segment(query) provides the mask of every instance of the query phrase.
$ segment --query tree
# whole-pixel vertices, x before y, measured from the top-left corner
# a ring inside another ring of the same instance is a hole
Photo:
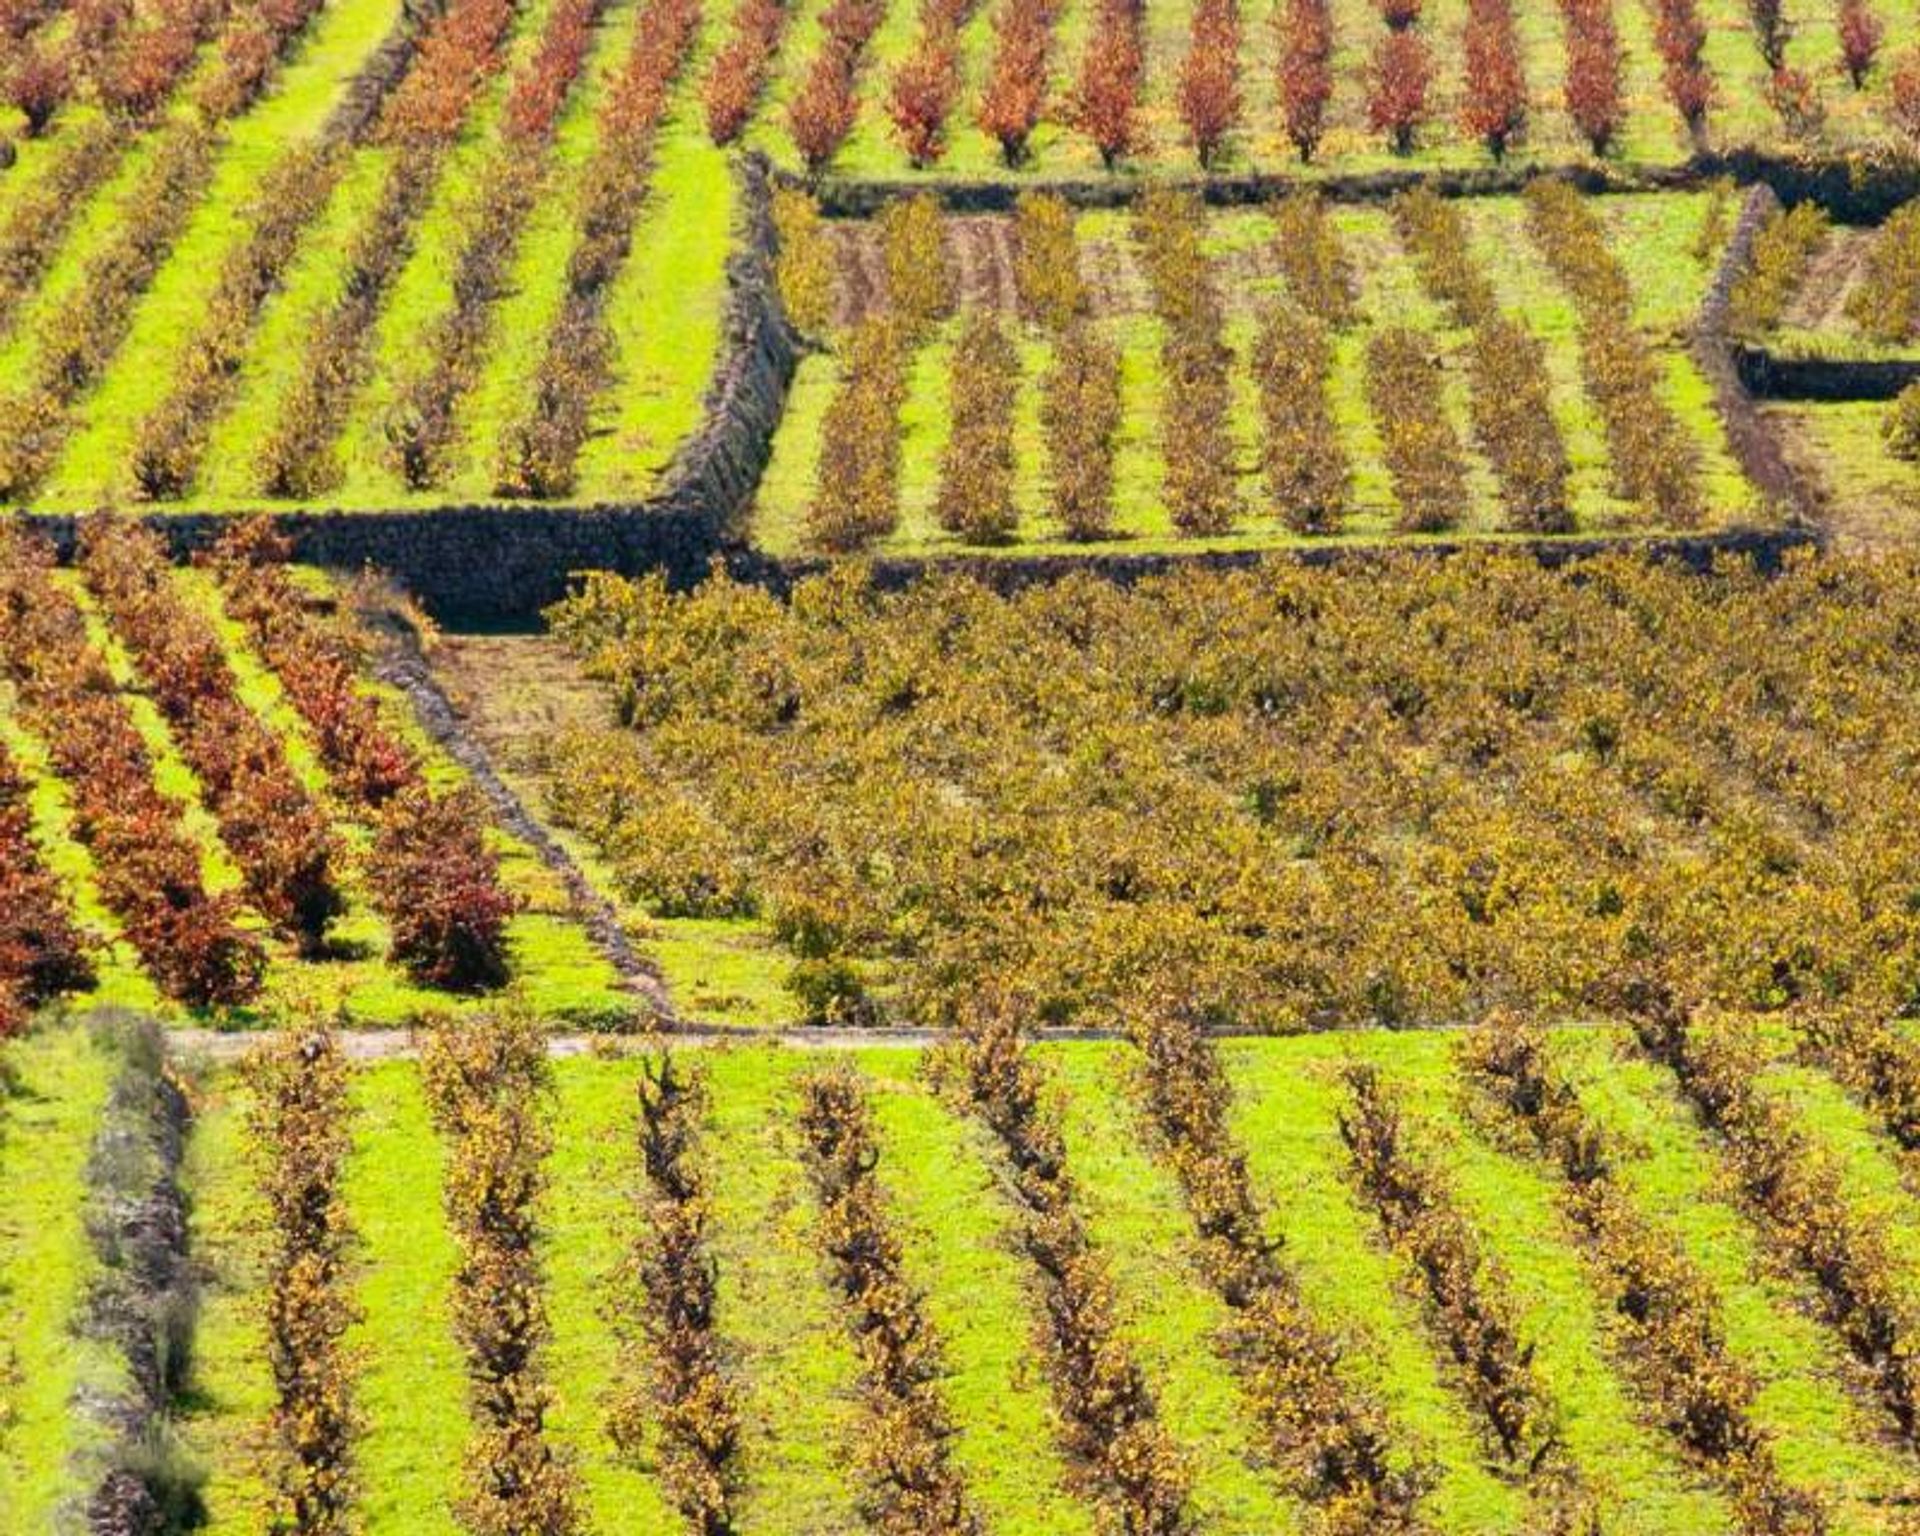
[[[1107,169],[1111,170],[1140,143],[1137,117],[1143,58],[1135,0],[1102,0],[1094,34],[1086,50],[1070,107],[1073,124],[1093,140]]]
[[[1286,132],[1304,164],[1310,162],[1323,134],[1327,107],[1333,92],[1331,60],[1333,38],[1332,23],[1326,0],[1289,0],[1278,21],[1282,32],[1278,83]]]
[[[1417,131],[1426,120],[1428,92],[1432,76],[1432,61],[1425,41],[1414,31],[1390,31],[1381,39],[1374,52],[1368,114],[1369,125],[1377,132],[1385,132],[1395,153],[1404,154],[1411,152]]]

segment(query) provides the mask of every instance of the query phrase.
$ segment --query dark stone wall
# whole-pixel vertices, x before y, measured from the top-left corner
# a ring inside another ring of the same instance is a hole
[[[1713,390],[1730,449],[1747,477],[1783,517],[1795,522],[1812,518],[1819,510],[1817,494],[1793,470],[1774,435],[1761,415],[1738,359],[1741,349],[1730,334],[1732,289],[1751,264],[1754,240],[1766,219],[1782,205],[1770,186],[1763,182],[1750,186],[1721,261],[1712,278],[1695,324],[1689,351]]]
[[[1858,360],[1778,357],[1763,347],[1744,345],[1736,348],[1734,361],[1745,389],[1757,398],[1835,402],[1892,400],[1908,385],[1920,379],[1920,360]]]
[[[574,506],[508,505],[450,506],[419,511],[281,512],[273,516],[303,562],[351,570],[373,565],[397,578],[437,619],[476,624],[524,622],[565,594],[571,575],[596,568],[632,574],[663,568],[675,582],[695,583],[727,545],[736,541],[779,425],[800,345],[779,298],[773,274],[774,239],[764,161],[743,161],[744,235],[728,266],[729,293],[722,346],[701,426],[678,451],[658,495],[642,503]],[[223,513],[155,513],[147,516],[181,558],[211,543],[232,520]],[[77,521],[72,516],[29,514],[24,520],[70,555]]]

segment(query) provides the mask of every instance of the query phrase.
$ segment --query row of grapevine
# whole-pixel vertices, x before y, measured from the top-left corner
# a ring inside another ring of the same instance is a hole
[[[975,0],[920,0],[918,36],[909,55],[895,67],[887,88],[887,112],[911,164],[921,167],[933,164],[945,152],[947,124],[960,90],[959,34],[971,16]]]
[[[904,1272],[902,1252],[876,1171],[880,1160],[870,1104],[856,1074],[845,1066],[805,1080],[800,1124],[820,1213],[818,1238],[859,1353],[864,1416],[856,1453],[868,1492],[861,1502],[871,1528],[885,1536],[979,1536],[982,1525],[969,1503],[965,1481],[948,1450],[955,1429],[938,1383],[944,1373],[941,1340]]]
[[[716,52],[703,84],[703,102],[709,134],[716,145],[731,145],[743,132],[763,94],[793,9],[787,0],[738,0],[730,22],[728,39]]]
[[[1145,1375],[1118,1333],[1112,1276],[1087,1235],[1055,1110],[1048,1101],[1045,1072],[1025,1045],[1012,1010],[983,997],[959,1021],[943,1068],[963,1102],[967,1102],[1000,1142],[1020,1212],[1017,1241],[1037,1273],[1041,1296],[1039,1342],[1063,1447],[1107,1521],[1130,1536],[1177,1536],[1187,1528],[1190,1475],[1185,1459],[1161,1422]]]
[[[1442,531],[1454,525],[1469,497],[1464,451],[1446,406],[1445,380],[1428,336],[1405,327],[1387,327],[1372,334],[1366,348],[1366,399],[1381,432],[1383,458],[1391,478],[1400,531],[1418,533]]]
[[[76,126],[57,147],[45,172],[10,208],[0,231],[0,337],[12,336],[29,309],[28,299],[57,257],[95,192],[105,184],[121,161],[128,139],[122,126],[110,118]]]
[[[200,37],[225,18],[218,58],[202,76],[193,115],[164,128],[155,141],[110,240],[88,263],[77,288],[37,326],[38,351],[29,380],[0,399],[0,495],[23,496],[36,488],[55,465],[71,427],[71,409],[117,354],[131,325],[136,305],[166,261],[214,172],[222,125],[249,109],[271,82],[282,60],[319,10],[318,0],[290,0],[228,14],[212,0],[169,0],[180,14],[169,14],[137,35],[152,42],[138,64],[141,96],[149,113],[167,99],[188,71]],[[82,162],[78,191],[89,181],[102,181],[124,135],[119,133]],[[31,235],[21,278],[37,275],[51,260],[58,241]]]
[[[859,113],[859,76],[867,47],[885,17],[885,0],[833,0],[819,19],[823,38],[786,110],[788,132],[809,170],[817,173],[833,158],[852,131]]]
[[[425,781],[418,758],[382,723],[377,705],[359,690],[360,658],[348,638],[308,610],[286,569],[287,548],[265,521],[238,524],[215,550],[213,565],[231,610],[275,673],[297,713],[306,721],[335,789],[358,807],[377,832],[366,872],[375,901],[392,926],[392,955],[420,980],[464,991],[499,984],[509,972],[506,926],[518,903],[502,886],[497,855],[489,844],[485,804],[471,787],[437,794]]]
[[[1173,523],[1183,533],[1200,535],[1224,532],[1232,526],[1239,509],[1234,474],[1235,451],[1227,428],[1231,417],[1230,352],[1224,340],[1224,317],[1208,258],[1201,243],[1204,223],[1199,198],[1187,193],[1154,191],[1142,198],[1136,214],[1137,232],[1163,330],[1162,370],[1166,380],[1162,450],[1165,467],[1164,494]]]
[[[550,1335],[541,1270],[539,1210],[552,1138],[542,1100],[550,1081],[543,1034],[529,1014],[510,1008],[492,1016],[441,1019],[424,1036],[419,1070],[435,1125],[448,1145],[442,1200],[460,1256],[451,1297],[452,1326],[465,1357],[473,1424],[454,1509],[463,1527],[479,1536],[505,1531],[524,1536],[564,1536],[581,1528],[579,1473],[551,1442],[545,1421],[554,1397],[543,1366]]]
[[[587,439],[592,402],[608,380],[613,343],[603,316],[607,298],[630,253],[635,219],[645,198],[655,136],[668,107],[670,91],[690,57],[700,20],[700,0],[645,0],[626,60],[601,111],[599,140],[583,174],[575,218],[575,243],[568,262],[566,293],[531,385],[529,405],[504,432],[494,482],[499,494],[542,497],[564,496],[574,488],[579,454]]]
[[[900,454],[898,419],[907,389],[907,368],[913,349],[952,308],[952,280],[944,250],[940,215],[930,199],[917,198],[891,205],[880,218],[887,277],[886,301],[845,337],[840,386],[826,413],[812,499],[805,513],[810,541],[823,549],[845,551],[861,548],[891,532],[898,523]]]
[[[1662,399],[1663,369],[1634,322],[1632,296],[1623,270],[1608,249],[1604,227],[1576,190],[1562,181],[1546,179],[1531,183],[1526,194],[1531,232],[1578,307],[1583,370],[1588,392],[1602,416],[1618,489],[1667,526],[1691,527],[1702,515],[1695,454],[1685,430]]]
[[[492,334],[494,309],[508,292],[512,267],[526,226],[546,179],[550,142],[560,113],[579,78],[605,0],[563,0],[550,15],[534,55],[515,80],[506,105],[502,152],[482,170],[465,242],[455,263],[452,306],[431,327],[422,342],[423,361],[401,386],[385,423],[388,462],[411,489],[423,489],[443,483],[452,471],[459,405],[477,383]]]
[[[1555,1477],[1563,1449],[1557,1444],[1553,1405],[1533,1367],[1533,1343],[1522,1338],[1509,1276],[1484,1247],[1443,1172],[1410,1143],[1403,1099],[1370,1065],[1355,1063],[1345,1073],[1348,1102],[1338,1121],[1355,1182],[1394,1247],[1406,1256],[1419,1276],[1438,1331],[1461,1374],[1462,1389],[1507,1466],[1549,1486],[1557,1502],[1567,1496]]]
[[[503,46],[516,14],[511,0],[456,0],[428,29],[399,88],[385,104],[378,133],[394,150],[377,203],[352,237],[340,294],[314,321],[305,338],[300,369],[258,454],[259,488],[267,495],[306,498],[334,488],[343,476],[335,441],[352,403],[384,298],[405,266],[443,162],[481,90],[503,62]]]
[[[1154,1007],[1132,1032],[1140,1057],[1133,1075],[1135,1091],[1181,1184],[1200,1244],[1200,1267],[1232,1312],[1231,1356],[1254,1416],[1268,1438],[1270,1453],[1302,1497],[1314,1504],[1332,1536],[1425,1531],[1419,1505],[1428,1476],[1398,1449],[1380,1403],[1350,1385],[1343,1368],[1343,1343],[1309,1313],[1252,1185],[1245,1157],[1228,1126],[1232,1094],[1211,1039],[1176,1007]]]
[[[347,170],[349,142],[325,133],[312,142],[292,147],[266,171],[253,207],[249,235],[229,251],[203,321],[180,351],[167,392],[137,426],[130,467],[139,494],[154,500],[179,499],[194,485],[217,418],[238,387],[249,344],[269,300],[277,293],[305,235],[327,207]],[[365,98],[370,121],[392,87],[407,77],[388,74],[381,62],[374,66]],[[408,57],[409,68],[418,61],[417,51]]]
[[[338,871],[340,851],[327,817],[291,770],[279,740],[241,700],[235,677],[212,625],[187,607],[174,588],[167,554],[157,535],[132,522],[95,520],[85,525],[80,560],[88,584],[157,703],[243,875],[252,905],[311,955],[323,952],[330,922],[346,908]]]
[[[1553,412],[1545,349],[1526,324],[1502,312],[1490,283],[1470,253],[1467,225],[1457,206],[1423,190],[1397,198],[1394,209],[1400,232],[1419,263],[1427,288],[1446,305],[1456,323],[1466,329],[1470,380],[1469,406],[1476,438],[1498,475],[1508,526],[1526,532],[1560,532],[1573,526],[1568,493],[1569,461]]]
[[[1472,1086],[1516,1126],[1533,1149],[1558,1167],[1567,1185],[1566,1208],[1608,1287],[1629,1338],[1622,1352],[1657,1415],[1675,1437],[1712,1466],[1734,1497],[1746,1536],[1814,1536],[1826,1527],[1818,1501],[1783,1480],[1767,1438],[1754,1421],[1756,1381],[1729,1353],[1722,1300],[1673,1239],[1639,1211],[1619,1168],[1621,1153],[1584,1109],[1572,1085],[1551,1061],[1544,1032],[1509,1015],[1496,1013],[1465,1038],[1460,1055]]]
[[[1429,115],[1429,95],[1435,70],[1430,47],[1420,27],[1421,0],[1379,0],[1379,8],[1386,30],[1378,37],[1370,56],[1366,122],[1374,132],[1384,134],[1395,153],[1408,154]]]
[[[251,1095],[247,1117],[257,1180],[269,1217],[263,1268],[265,1353],[275,1392],[265,1423],[276,1529],[293,1536],[343,1536],[353,1528],[354,1481],[353,1450],[359,1428],[346,1335],[355,1319],[349,1269],[354,1235],[342,1195],[342,1175],[353,1142],[349,1068],[337,1036],[325,1027],[294,1027],[249,1057],[245,1076]]]
[[[1898,209],[1884,222],[1874,237],[1859,280],[1845,301],[1849,318],[1870,340],[1896,344],[1911,338],[1920,326],[1920,202],[1909,202]]]
[[[240,1005],[258,994],[266,958],[257,940],[238,929],[236,899],[209,894],[201,875],[201,851],[183,824],[183,807],[155,786],[153,759],[72,594],[58,583],[49,549],[16,534],[7,537],[0,565],[0,644],[23,724],[41,739],[73,800],[76,835],[92,856],[102,896],[162,992],[192,1005]]]
[[[1761,334],[1778,323],[1788,302],[1799,289],[1812,258],[1828,234],[1828,215],[1816,204],[1810,202],[1773,210],[1755,233],[1749,259],[1732,286],[1729,296],[1729,322],[1735,330],[1748,334]]]
[[[1042,383],[1041,417],[1049,487],[1049,506],[1069,539],[1092,540],[1107,536],[1113,522],[1114,450],[1121,423],[1120,357],[1116,348],[1100,335],[1090,315],[1090,295],[1080,269],[1073,210],[1060,198],[1047,194],[1028,194],[1021,199],[1016,216],[1015,279],[1023,311],[1047,332],[1053,353]]]
[[[65,106],[86,94],[96,99],[111,117],[130,124],[148,119],[168,96],[201,45],[227,14],[225,4],[195,0],[156,0],[145,9],[112,0],[91,0],[72,7],[70,28],[45,27],[29,40],[23,32],[6,62],[5,100],[23,115],[29,136],[42,135]]]
[[[704,1536],[725,1536],[734,1530],[741,1421],[736,1387],[723,1367],[715,1317],[717,1274],[706,1236],[711,1205],[699,1156],[700,1126],[708,1107],[705,1075],[664,1053],[647,1061],[638,1091],[640,1160],[646,1184],[640,1203],[646,1229],[629,1265],[634,1285],[625,1309],[636,1319],[645,1357],[634,1351],[608,1421],[613,1440],[629,1457],[642,1458],[657,1434],[657,1464],[668,1493],[692,1530]]]
[[[12,756],[0,746],[0,1040],[23,1030],[30,1012],[64,993],[88,988],[96,977],[87,939],[78,929],[61,881],[46,867],[33,836],[31,786]]]
[[[1738,1183],[1782,1248],[1818,1286],[1832,1323],[1851,1352],[1873,1374],[1879,1394],[1905,1437],[1920,1431],[1920,1364],[1915,1354],[1920,1327],[1920,1309],[1900,1279],[1883,1230],[1861,1219],[1845,1197],[1836,1163],[1798,1122],[1792,1107],[1758,1083],[1766,1058],[1751,1027],[1734,1017],[1700,1018],[1669,998],[1657,994],[1632,1009],[1631,1019],[1644,1048],[1673,1071],[1704,1121],[1721,1134]]]

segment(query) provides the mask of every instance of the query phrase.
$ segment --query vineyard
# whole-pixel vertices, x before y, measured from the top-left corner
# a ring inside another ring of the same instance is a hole
[[[798,193],[780,200],[781,278],[790,314],[832,346],[803,359],[750,526],[756,544],[775,551],[1184,543],[1276,542],[1339,536],[1673,532],[1767,525],[1782,515],[1733,461],[1711,388],[1686,344],[1733,214],[1730,191],[1586,199],[1546,182],[1522,196],[1450,201],[1414,192],[1383,206],[1327,205],[1304,192],[1267,206],[1208,214],[1181,193],[1152,194],[1132,211],[1074,212],[1058,198],[1031,194],[1010,217],[939,215],[911,201],[859,225],[818,219]]]
[[[1920,1536],[1920,22],[1883,0],[0,0],[0,1536]]]

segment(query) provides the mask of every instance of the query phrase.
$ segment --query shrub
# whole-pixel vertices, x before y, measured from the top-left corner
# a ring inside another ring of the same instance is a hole
[[[1433,532],[1453,527],[1467,501],[1466,473],[1458,438],[1444,408],[1444,377],[1431,351],[1431,341],[1404,327],[1378,331],[1367,345],[1367,399],[1382,436],[1383,454],[1399,509],[1397,525],[1403,532]]]
[[[904,1273],[901,1241],[892,1228],[875,1172],[880,1156],[866,1094],[856,1073],[845,1067],[804,1080],[800,1121],[810,1175],[820,1206],[817,1242],[824,1252],[859,1353],[867,1433],[858,1437],[858,1457],[869,1492],[861,1502],[875,1531],[900,1535],[975,1536],[983,1527],[969,1506],[965,1482],[948,1453],[955,1429],[937,1384],[944,1371],[940,1339]]]
[[[287,1029],[249,1058],[245,1072],[252,1095],[247,1119],[259,1186],[271,1220],[265,1271],[266,1354],[275,1392],[267,1423],[276,1528],[297,1536],[342,1536],[351,1529],[355,1495],[351,1450],[358,1430],[345,1337],[355,1318],[347,1270],[352,1232],[341,1195],[341,1178],[351,1146],[350,1074],[337,1037],[329,1028]]]
[[[1911,143],[1920,141],[1920,45],[1905,50],[1894,64],[1890,85],[1888,114],[1893,126]]]
[[[1334,226],[1317,194],[1310,191],[1294,192],[1274,205],[1275,236],[1273,245],[1291,301],[1334,330],[1350,325],[1357,313],[1355,284]]]
[[[1909,461],[1920,461],[1920,382],[1905,386],[1889,406],[1883,419],[1882,434],[1888,450],[1894,457]]]
[[[1621,96],[1621,53],[1611,0],[1562,0],[1561,9],[1568,39],[1564,99],[1569,115],[1595,155],[1604,155],[1616,139],[1625,112]]]
[[[1117,350],[1097,335],[1090,321],[1079,319],[1057,333],[1053,362],[1045,375],[1041,409],[1052,508],[1068,538],[1078,541],[1101,539],[1110,533],[1113,515],[1114,448],[1121,422],[1120,359]]]
[[[1855,90],[1862,89],[1878,54],[1884,34],[1884,25],[1866,0],[1841,0],[1839,8],[1838,36],[1842,66]]]
[[[479,990],[503,983],[508,973],[506,925],[520,905],[500,884],[497,854],[487,845],[485,809],[476,791],[466,787],[437,795],[422,784],[401,791],[384,807],[366,870],[392,927],[391,956],[422,983],[459,991]]]
[[[1303,164],[1310,162],[1323,136],[1327,109],[1333,93],[1333,27],[1327,0],[1288,0],[1284,8],[1275,12],[1280,38],[1278,88],[1285,129]]]
[[[703,85],[703,100],[709,134],[715,145],[731,144],[747,125],[764,88],[790,13],[783,0],[741,0],[733,14],[730,37],[715,55]]]
[[[953,311],[954,281],[946,251],[942,219],[936,198],[924,194],[890,203],[878,217],[886,276],[887,307],[894,321],[915,340]]]
[[[26,48],[6,77],[6,101],[24,116],[28,137],[37,137],[44,132],[73,90],[73,68],[69,54],[63,49],[42,44]]]
[[[832,320],[835,280],[834,253],[817,204],[806,192],[780,186],[773,192],[771,212],[777,239],[775,276],[787,317],[804,336],[824,336]]]
[[[1846,309],[1849,318],[1872,340],[1892,344],[1910,337],[1920,319],[1920,201],[1901,206],[1882,225],[1867,256],[1859,281],[1847,298]]]
[[[1827,235],[1828,219],[1819,205],[1808,202],[1771,213],[1755,234],[1748,264],[1733,283],[1729,296],[1730,322],[1736,330],[1755,336],[1773,327],[1804,278],[1810,260]]]
[[[1768,78],[1767,99],[1789,134],[1804,141],[1817,138],[1825,125],[1825,111],[1816,83],[1802,71],[1782,65]]]
[[[544,1040],[532,1016],[516,1009],[489,1016],[449,1016],[431,1022],[423,1037],[419,1072],[436,1128],[449,1145],[441,1196],[461,1260],[454,1274],[450,1313],[466,1364],[474,1425],[462,1466],[455,1512],[465,1528],[491,1536],[564,1536],[581,1528],[579,1474],[547,1437],[546,1418],[553,1396],[542,1365],[550,1334],[538,1259],[539,1215],[551,1138],[540,1100],[549,1083]]]
[[[708,1097],[704,1075],[665,1052],[647,1059],[638,1086],[640,1159],[647,1186],[638,1202],[646,1230],[629,1263],[630,1296],[623,1307],[647,1342],[649,1359],[630,1359],[626,1372],[633,1380],[617,1392],[607,1426],[616,1445],[629,1457],[647,1456],[657,1436],[659,1470],[666,1490],[692,1530],[719,1536],[734,1529],[732,1506],[737,1489],[740,1418],[734,1387],[720,1365],[721,1346],[715,1322],[717,1276],[705,1233],[710,1205],[697,1154]]]
[[[993,18],[995,42],[988,78],[976,111],[976,123],[998,142],[1004,164],[1013,168],[1024,162],[1030,137],[1041,118],[1046,94],[1048,58],[1059,7],[1056,0],[1006,0]]]
[[[1370,72],[1370,91],[1367,107],[1368,125],[1376,132],[1384,133],[1395,153],[1406,154],[1412,150],[1418,130],[1427,120],[1427,96],[1433,73],[1431,57],[1425,42],[1416,32],[1390,30],[1375,47]]]
[[[913,166],[924,168],[937,161],[946,151],[945,124],[960,90],[957,38],[946,29],[934,29],[923,35],[908,58],[895,70],[888,92],[888,114]]]
[[[810,543],[835,554],[853,552],[890,533],[898,522],[898,482],[900,462],[898,411],[905,394],[906,340],[896,319],[884,312],[868,317],[847,340],[840,386],[824,417],[820,458],[815,475],[815,493],[805,516]]]
[[[1242,107],[1238,79],[1241,26],[1236,0],[1202,0],[1194,9],[1189,50],[1182,62],[1179,86],[1179,102],[1182,118],[1202,169],[1211,168],[1240,119]]]
[[[1527,93],[1509,0],[1471,0],[1465,36],[1465,96],[1459,117],[1463,131],[1483,143],[1496,160],[1502,159],[1510,144],[1523,132],[1526,122]]]
[[[76,602],[51,578],[51,551],[16,535],[0,547],[0,663],[13,685],[22,723],[40,738],[72,794],[75,834],[92,855],[102,897],[162,992],[192,1006],[229,1007],[251,1001],[262,985],[266,957],[258,943],[235,927],[236,901],[207,893],[202,879],[199,846],[186,834],[179,803],[156,789],[153,760]]]
[[[1092,140],[1108,171],[1140,146],[1139,101],[1144,69],[1144,58],[1138,0],[1099,0],[1093,33],[1082,56],[1077,79],[1069,104],[1069,122]]]
[[[1333,353],[1324,324],[1312,316],[1286,306],[1275,306],[1266,313],[1254,354],[1254,372],[1260,392],[1263,419],[1262,460],[1269,493],[1288,527],[1304,535],[1337,532],[1350,498],[1350,471],[1331,412],[1328,392]]]
[[[217,632],[182,603],[171,586],[167,554],[157,535],[133,523],[94,519],[81,530],[81,558],[87,581],[136,661],[218,821],[223,840],[238,862],[254,905],[309,953],[321,952],[330,921],[346,908],[332,867],[339,853],[327,818],[292,772],[279,741],[244,704]]]
[[[1017,201],[1014,225],[1014,273],[1021,304],[1026,314],[1051,332],[1066,329],[1087,312],[1091,301],[1080,271],[1074,209],[1062,198],[1051,193],[1023,192]]]
[[[970,544],[1002,543],[1011,537],[1019,521],[1015,497],[1014,415],[1020,378],[1020,356],[997,316],[985,309],[970,314],[955,349],[950,390],[951,433],[942,459],[940,484],[935,511],[941,526]]]
[[[29,785],[10,754],[0,746],[0,1040],[24,1027],[26,1013],[64,992],[76,991],[92,986],[95,976],[86,941],[76,926],[58,877],[45,866],[33,839]]]

